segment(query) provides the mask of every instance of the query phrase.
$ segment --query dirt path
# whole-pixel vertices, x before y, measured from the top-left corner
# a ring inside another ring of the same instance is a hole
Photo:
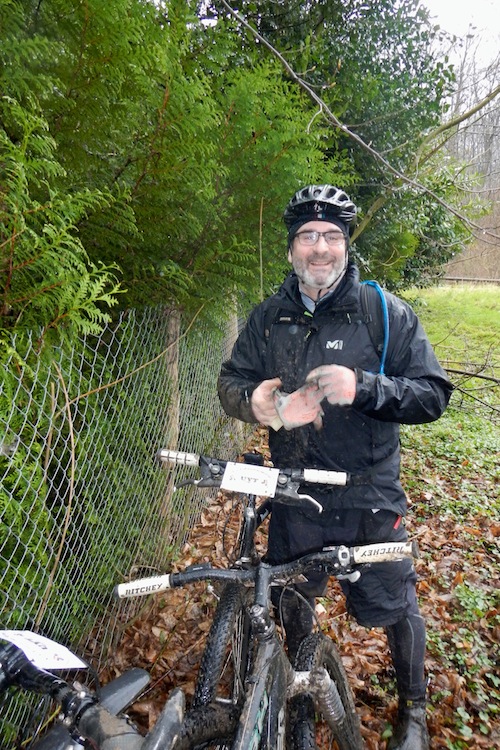
[[[463,579],[463,558],[465,549],[471,550],[471,534],[495,546],[500,530],[500,523],[495,527],[480,522],[473,528],[431,515],[424,517],[419,507],[418,520],[415,512],[409,515],[409,534],[418,538],[422,558],[417,562],[419,598],[429,627],[429,646],[426,664],[430,680],[429,724],[432,750],[458,750],[464,747],[491,750],[500,746],[500,728],[490,723],[483,709],[489,688],[496,683],[487,665],[493,661],[498,648],[500,629],[490,627],[498,610],[477,621],[475,628],[480,640],[474,645],[457,620],[456,600],[452,586]],[[145,728],[151,727],[174,686],[182,686],[189,699],[193,691],[197,667],[216,602],[204,584],[196,584],[184,590],[173,590],[158,598],[150,600],[140,614],[125,630],[118,649],[110,659],[108,677],[132,665],[145,667],[152,675],[152,687],[145,699],[137,706],[133,717]],[[368,630],[357,625],[347,614],[338,584],[332,581],[326,598],[318,602],[317,613],[322,629],[337,642],[355,694],[367,750],[384,750],[389,727],[395,711],[394,678],[384,633],[380,628]],[[182,553],[182,568],[193,563],[218,561],[224,567],[237,527],[236,514],[232,515],[235,499],[230,495],[219,494],[205,509]],[[477,544],[477,564],[479,570],[487,553],[488,545]],[[477,661],[475,686],[470,683],[471,660]],[[259,538],[262,549],[265,544],[265,529]],[[476,653],[479,642],[488,653]],[[469,582],[475,566],[473,559],[468,575]],[[414,512],[419,498],[413,498]],[[479,668],[482,658],[485,665],[484,669]]]

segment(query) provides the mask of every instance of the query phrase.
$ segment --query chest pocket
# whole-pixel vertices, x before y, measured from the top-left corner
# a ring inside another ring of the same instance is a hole
[[[315,361],[314,366],[321,364],[337,364],[352,368],[356,367],[373,372],[378,372],[380,362],[379,357],[372,344],[367,326],[362,319],[350,319],[346,321],[341,315],[340,320],[336,317],[332,320],[319,320],[314,348],[311,354]]]
[[[296,390],[304,381],[308,371],[306,364],[307,358],[308,342],[311,336],[315,331],[315,325],[312,315],[295,311],[288,312],[276,308],[269,310],[269,320],[266,324],[265,335],[267,341],[266,356],[266,372],[269,377],[281,377],[284,391],[289,392]]]
[[[380,363],[379,356],[372,343],[365,320],[359,316],[354,316],[341,312],[315,318],[310,314],[272,309],[269,313],[269,323],[266,327],[266,370],[268,378],[281,377],[284,392],[292,392],[304,383],[307,375],[311,370],[323,364],[338,364],[353,368],[358,367],[377,373]]]

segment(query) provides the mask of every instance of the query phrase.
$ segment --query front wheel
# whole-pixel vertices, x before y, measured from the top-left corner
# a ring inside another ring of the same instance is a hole
[[[247,611],[246,591],[239,585],[230,583],[226,585],[222,593],[210,630],[200,665],[192,706],[196,708],[213,703],[217,700],[235,705],[242,703],[245,687],[245,679],[252,655],[252,643],[249,617]]]
[[[328,748],[339,750],[362,750],[363,746],[359,718],[356,713],[353,697],[339,653],[332,640],[320,634],[312,634],[302,641],[295,660],[294,667],[297,671],[307,671],[322,667],[326,670],[337,688],[342,705],[344,716],[340,721],[334,721],[332,716],[320,715],[316,721],[316,708],[311,694],[301,694],[291,699],[289,709],[289,723],[290,729],[288,747],[292,750],[315,750]]]
[[[239,712],[234,706],[216,704],[198,707],[187,712],[174,746],[174,750],[206,750],[210,749],[227,750],[231,748],[238,722]]]

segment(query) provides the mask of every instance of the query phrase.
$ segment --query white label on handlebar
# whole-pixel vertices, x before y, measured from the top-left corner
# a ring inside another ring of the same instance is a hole
[[[119,584],[115,588],[115,593],[118,598],[129,598],[161,593],[171,587],[170,578],[170,574],[163,574],[165,575],[155,576]]]
[[[225,469],[221,484],[221,488],[226,490],[265,497],[274,497],[280,470],[269,467],[252,465],[241,463],[228,462]]]
[[[68,649],[64,646],[43,636],[30,631],[10,630],[0,630],[0,638],[8,641],[19,647],[33,664],[39,668],[48,670],[61,669],[87,669],[88,665],[80,659]]]
[[[355,563],[379,562],[392,561],[404,558],[411,558],[415,556],[415,544],[411,541],[405,542],[393,542],[379,543],[354,547],[353,550],[353,559]]]

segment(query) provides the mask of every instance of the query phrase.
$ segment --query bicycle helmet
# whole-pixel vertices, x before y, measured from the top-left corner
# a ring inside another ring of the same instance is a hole
[[[287,205],[283,217],[284,222],[289,232],[289,239],[291,240],[300,226],[308,221],[319,220],[330,221],[340,226],[348,237],[352,233],[357,213],[357,209],[354,203],[343,190],[331,185],[309,185],[296,192]]]

